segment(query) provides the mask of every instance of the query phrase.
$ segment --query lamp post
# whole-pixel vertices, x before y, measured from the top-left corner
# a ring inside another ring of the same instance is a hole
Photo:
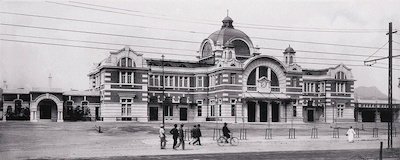
[[[162,77],[160,80],[161,82],[161,79],[163,80],[162,83],[162,88],[163,86],[162,93],[162,98],[163,96],[162,101],[162,107],[163,115],[162,113],[163,117],[163,119],[162,123],[163,121],[163,126],[165,126],[165,105],[164,107],[165,103],[164,105],[165,97],[165,92],[164,94],[165,90],[165,84],[164,86],[165,82],[164,69],[164,55],[160,56],[162,57]]]

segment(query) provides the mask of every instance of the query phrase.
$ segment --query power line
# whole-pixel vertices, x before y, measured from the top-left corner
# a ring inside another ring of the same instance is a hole
[[[104,50],[111,51],[120,50],[116,48],[111,48],[93,47],[86,46],[72,45],[63,44],[53,43],[40,42],[28,41],[15,40],[5,39],[1,38],[0,40],[3,41],[17,42],[24,43],[38,44],[47,45],[59,46],[66,47],[83,48],[89,49],[93,49]],[[155,52],[143,51],[135,50],[136,52],[141,53],[159,54],[177,55],[180,56],[189,56],[194,57],[197,55],[189,55],[179,54],[169,53]]]
[[[101,32],[97,32],[85,31],[78,30],[62,29],[50,28],[46,27],[42,27],[23,25],[10,24],[4,23],[0,23],[0,25],[10,26],[28,28],[43,29],[47,30],[64,31],[69,32],[84,33],[89,34],[102,35],[113,36],[122,37],[137,38],[154,40],[169,41],[179,42],[192,43],[197,43],[199,42],[180,40],[173,39],[157,38],[148,37],[138,36],[124,35],[118,34],[114,34]]]
[[[40,39],[55,40],[65,41],[72,42],[80,42],[98,44],[115,45],[122,46],[126,46],[141,47],[157,49],[166,49],[175,50],[194,51],[194,52],[197,50],[181,49],[172,48],[162,47],[158,47],[139,45],[132,45],[120,43],[112,43],[95,41],[79,40],[75,40],[59,38],[54,38],[37,36],[23,35],[18,35],[10,34],[0,33],[0,35],[12,36],[19,37],[36,38]],[[298,56],[295,58],[302,59],[308,59],[325,60],[344,61],[350,61],[357,62],[361,62],[361,60],[342,59],[323,58],[304,57],[298,57]],[[282,56],[274,56],[277,57],[284,57]]]
[[[56,17],[39,15],[27,14],[20,13],[6,12],[0,12],[0,13],[5,14],[16,15],[20,16],[24,16],[40,18],[52,19],[69,21],[80,22],[90,23],[99,24],[110,25],[117,26],[132,27],[137,28],[154,29],[172,31],[182,32],[195,33],[208,34],[210,33],[191,31],[180,30],[174,29],[169,29],[157,27],[142,26],[138,25],[134,25],[118,23],[104,22],[88,20],[77,19],[69,18]]]
[[[385,45],[389,43],[390,42],[386,42],[385,44],[376,51],[365,60],[365,61],[369,59],[370,57],[374,55],[381,49],[385,46],[387,46]]]
[[[155,27],[141,26],[137,25],[133,25],[117,23],[103,22],[87,20],[75,19],[69,18],[65,18],[46,16],[38,15],[26,14],[7,12],[0,12],[0,13],[7,14],[23,16],[28,16],[33,17],[44,18],[62,20],[70,21],[83,22],[99,24],[111,25],[118,26],[132,27],[141,28],[154,29],[172,31],[190,33],[195,33],[209,35],[210,33],[194,31],[181,30],[175,29],[170,29]],[[250,38],[266,40],[279,41],[289,42],[304,43],[310,44],[325,45],[335,46],[346,47],[360,48],[375,49],[380,49],[376,47],[362,46],[352,45],[338,44],[330,43],[316,42],[306,41],[294,40],[280,39],[272,38],[256,37],[252,37]],[[400,49],[393,49],[396,50],[400,50]]]
[[[252,26],[261,26],[268,27],[285,28],[300,29],[304,29],[308,31],[311,30],[325,30],[329,32],[330,31],[336,31],[341,32],[339,31],[356,32],[372,32],[384,32],[387,30],[385,29],[335,29],[329,28],[331,29],[321,28],[317,28],[297,27],[288,26],[268,25],[258,24],[242,23],[235,23],[237,24],[246,25],[241,27]],[[167,16],[163,14],[150,13],[148,12],[139,11],[135,10],[127,9],[112,7],[101,5],[99,5],[91,3],[87,3],[70,1],[71,3],[75,3],[83,5],[100,7],[110,9],[125,11],[138,13],[142,13],[154,15],[159,15],[165,17]],[[192,18],[188,21],[192,21],[193,19],[201,21],[212,22],[214,25],[214,21],[207,20],[205,19],[200,19]],[[182,18],[179,18],[180,22],[182,19]],[[189,20],[187,19],[183,19],[184,20]],[[263,29],[261,28],[256,28],[259,29]],[[170,16],[169,16],[167,17],[172,17]]]
[[[170,39],[160,38],[155,38],[139,36],[133,36],[123,35],[98,32],[82,31],[73,30],[65,29],[58,29],[46,27],[29,26],[25,25],[9,24],[4,23],[0,23],[0,25],[12,26],[17,27],[21,27],[30,28],[41,29],[54,30],[61,31],[74,32],[90,34],[104,35],[113,36],[128,37],[135,38],[139,38],[157,40],[170,41],[179,42],[194,43],[198,43],[200,42],[181,40]],[[379,49],[375,47],[361,46],[349,45],[339,44],[327,43],[319,42],[301,41],[295,40],[277,39],[271,38],[255,37],[251,37],[257,39],[269,40],[278,41],[291,42],[304,43],[322,45],[327,45],[336,46],[347,47],[360,48],[375,49]],[[189,32],[192,33],[203,33],[201,32]],[[395,50],[400,50],[400,49],[392,49]]]
[[[44,45],[48,45],[66,47],[81,48],[90,49],[94,49],[103,50],[112,51],[119,50],[115,48],[111,48],[93,47],[86,46],[70,45],[64,44],[50,43],[40,42],[26,41],[16,40],[4,39],[0,39],[1,41],[5,41],[22,43],[39,44]],[[134,50],[139,53],[159,54],[170,55],[186,56],[195,57],[192,55],[177,54],[171,53],[153,52],[144,51]],[[299,62],[297,63],[308,64],[327,65],[337,65],[339,64],[327,63],[323,63],[305,62]],[[345,65],[348,66],[361,66],[365,67],[367,66],[362,65],[348,64]],[[386,67],[370,66],[367,67],[372,67],[378,68],[387,69]],[[395,69],[393,70],[400,70],[400,69],[393,68]]]
[[[12,36],[19,37],[34,38],[51,40],[55,40],[73,42],[80,42],[98,44],[112,45],[125,46],[142,47],[156,49],[161,49],[178,50],[191,51],[196,52],[196,50],[185,49],[181,49],[164,47],[159,47],[140,45],[132,45],[121,43],[112,43],[95,41],[81,40],[76,40],[60,38],[54,38],[38,36],[22,35],[8,34],[4,33],[0,33],[0,35]],[[342,59],[323,58],[304,57],[300,57],[298,56],[295,58],[302,59],[308,59],[325,60],[344,61],[350,61],[357,62],[361,62],[361,60]],[[274,56],[277,57],[284,57],[282,56]],[[282,49],[278,49],[276,50],[280,50]],[[338,54],[340,53],[335,53]]]
[[[338,52],[330,52],[314,51],[302,50],[298,50],[296,49],[297,52],[313,53],[323,54],[336,55],[352,56],[359,57],[367,57],[366,55],[354,54],[336,53]],[[282,50],[282,49],[267,47],[260,47],[260,49],[275,50],[283,51]],[[381,58],[381,56],[371,56],[373,57],[377,57]]]
[[[76,42],[82,42],[86,43],[103,44],[110,45],[127,46],[142,47],[158,49],[162,49],[177,50],[192,51],[197,52],[197,50],[183,49],[176,48],[160,47],[151,46],[139,45],[135,45],[120,43],[115,43],[103,42],[95,41],[79,40],[75,40],[59,38],[54,38],[46,37],[36,36],[22,35],[8,34],[4,33],[0,33],[0,35],[13,36],[19,37],[36,38],[40,39],[57,40],[63,41]]]

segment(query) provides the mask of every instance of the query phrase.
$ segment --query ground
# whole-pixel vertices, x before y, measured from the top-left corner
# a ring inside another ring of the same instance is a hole
[[[400,159],[400,145],[399,130],[393,140],[394,149],[387,151],[387,123],[355,123],[321,124],[308,123],[304,124],[294,124],[280,123],[276,124],[258,123],[234,123],[228,125],[234,136],[240,137],[240,129],[245,128],[247,132],[247,137],[240,140],[239,146],[229,146],[219,147],[213,139],[214,128],[222,129],[222,124],[213,122],[202,122],[202,146],[186,145],[186,150],[172,150],[172,136],[167,134],[167,149],[160,150],[158,134],[160,122],[149,122],[145,123],[131,122],[66,122],[60,123],[42,122],[34,123],[26,122],[0,122],[0,159],[158,159],[162,157],[166,159],[283,159],[349,159],[354,156],[369,158],[379,158],[380,143],[383,142],[383,157],[387,159]],[[349,126],[360,129],[360,137],[355,139],[355,143],[348,143],[345,134]],[[272,128],[272,139],[265,139],[266,128]],[[289,128],[296,128],[295,139],[289,139]],[[318,138],[311,138],[311,128],[318,128]],[[333,132],[334,127],[339,127],[339,138],[333,138]],[[378,137],[373,137],[372,132],[375,125],[379,130]],[[174,123],[166,123],[166,130],[168,134]],[[103,133],[96,132],[95,126],[100,126]],[[192,126],[197,123],[186,123],[184,127]],[[400,127],[399,123],[394,123],[395,129]]]

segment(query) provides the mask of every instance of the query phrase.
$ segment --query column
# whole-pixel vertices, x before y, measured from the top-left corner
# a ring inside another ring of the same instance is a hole
[[[268,104],[267,102],[267,120],[268,122],[272,122],[272,103],[271,100]]]
[[[63,103],[61,102],[57,104],[57,108],[58,112],[57,122],[63,122]]]
[[[375,122],[381,122],[380,113],[381,112],[377,111],[375,113]]]
[[[260,105],[259,101],[256,101],[255,108],[255,122],[260,122]]]
[[[2,115],[3,113],[3,117],[2,121],[4,121],[5,123],[6,119],[6,115],[7,109],[6,105],[3,104],[3,110]],[[3,102],[4,104],[4,101]]]
[[[360,110],[357,114],[358,118],[358,122],[362,122],[362,112]]]

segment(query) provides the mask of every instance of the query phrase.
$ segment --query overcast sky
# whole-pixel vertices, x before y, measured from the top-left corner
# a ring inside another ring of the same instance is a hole
[[[166,59],[180,59],[195,60],[202,40],[221,27],[222,19],[226,17],[229,9],[229,16],[234,20],[233,24],[235,28],[245,32],[252,40],[254,45],[261,47],[261,53],[274,56],[282,60],[282,53],[289,45],[297,51],[297,62],[304,68],[320,69],[335,66],[342,63],[351,68],[355,79],[355,86],[377,86],[383,93],[387,94],[388,78],[388,59],[379,61],[371,67],[364,66],[364,60],[373,55],[370,59],[388,56],[388,38],[387,34],[389,22],[393,22],[393,29],[400,29],[400,1],[390,1],[386,0],[374,1],[298,1],[250,1],[228,0],[224,1],[206,0],[143,0],[117,1],[0,1],[0,38],[0,81],[6,80],[9,88],[48,87],[48,75],[52,75],[52,86],[68,90],[73,89],[84,90],[90,88],[87,75],[94,64],[99,62],[108,56],[110,51],[120,49],[127,45],[138,52],[149,58],[160,58],[162,53],[166,55]],[[394,68],[394,97],[400,99],[400,91],[398,87],[400,72],[400,58],[393,60]],[[400,55],[400,33],[393,34],[393,55]]]

